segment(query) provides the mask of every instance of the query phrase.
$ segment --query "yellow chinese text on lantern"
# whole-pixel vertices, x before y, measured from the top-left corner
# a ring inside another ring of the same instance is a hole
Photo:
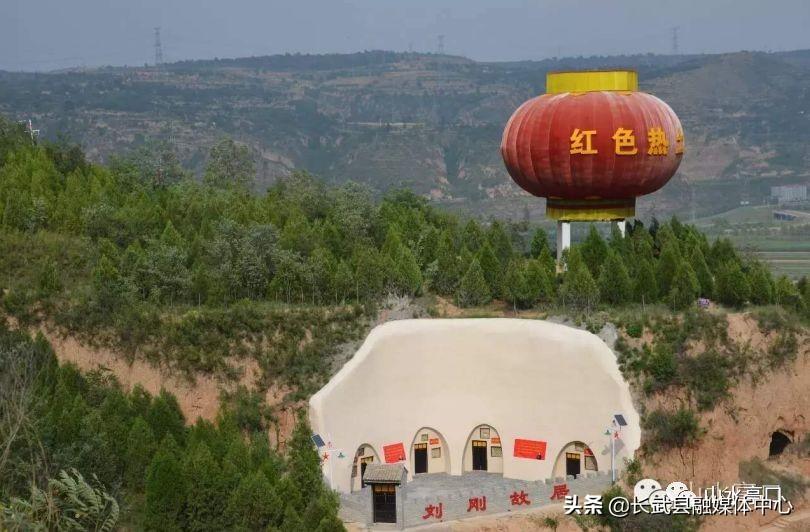
[[[632,129],[625,129],[620,127],[616,131],[612,138],[615,142],[615,153],[618,155],[634,155],[639,151],[635,144],[635,137]]]
[[[648,155],[667,155],[669,145],[665,133],[661,127],[653,127],[648,132]]]
[[[570,138],[570,154],[596,154],[599,152],[594,148],[592,146],[592,137],[596,134],[596,130],[582,130],[575,128]]]
[[[675,154],[684,154],[684,136],[682,130],[678,130],[676,135],[676,139]]]

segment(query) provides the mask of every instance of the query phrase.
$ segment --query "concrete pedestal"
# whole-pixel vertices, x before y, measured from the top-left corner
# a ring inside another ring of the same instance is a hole
[[[564,221],[557,221],[557,259],[558,265],[561,261],[563,251],[571,246],[571,231],[570,222]]]

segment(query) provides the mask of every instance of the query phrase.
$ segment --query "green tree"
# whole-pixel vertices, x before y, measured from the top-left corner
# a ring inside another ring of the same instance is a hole
[[[452,237],[449,230],[445,230],[440,236],[436,255],[436,266],[432,281],[432,287],[438,293],[443,295],[452,294],[455,290],[459,280],[459,266],[455,248]]]
[[[456,301],[459,306],[465,307],[482,305],[488,303],[491,299],[491,293],[485,278],[484,273],[477,259],[474,259],[470,265],[467,271],[462,278],[456,293]]]
[[[694,304],[699,293],[700,287],[696,276],[689,263],[682,259],[677,267],[671,283],[670,291],[667,297],[667,302],[670,307],[675,310],[682,310]]]
[[[256,169],[253,157],[247,145],[238,144],[229,138],[224,138],[212,147],[209,153],[209,160],[205,171],[204,180],[208,185],[222,188],[232,184],[246,188],[250,188],[253,184],[256,176]]]
[[[470,219],[465,226],[462,235],[462,245],[466,245],[466,247],[474,253],[478,251],[485,241],[485,236],[478,223],[474,219]]]
[[[503,283],[504,291],[507,300],[513,307],[515,311],[519,308],[526,308],[531,307],[536,298],[536,294],[533,292],[532,287],[529,282],[526,265],[523,261],[513,260],[508,265]]]
[[[791,309],[798,312],[805,311],[804,301],[795,283],[785,275],[781,275],[776,281],[774,290],[776,303],[785,308]]]
[[[293,505],[287,504],[286,506],[282,524],[280,528],[280,532],[308,532],[299,514]]]
[[[599,291],[597,284],[594,280],[578,249],[573,247],[568,250],[567,263],[567,268],[563,276],[563,281],[560,287],[560,298],[563,304],[578,309],[582,309],[589,311],[598,303]]]
[[[748,279],[751,290],[750,293],[750,299],[753,304],[762,305],[766,305],[771,303],[773,299],[773,280],[769,271],[764,265],[757,263],[750,268],[748,275]]]
[[[710,299],[714,297],[715,288],[713,277],[706,262],[705,258],[699,246],[694,246],[689,260],[699,284],[699,292],[700,296]]]
[[[183,466],[180,460],[180,450],[172,437],[168,435],[161,443],[152,460],[146,472],[146,479],[144,519],[145,529],[159,531],[179,531],[184,529],[184,511],[187,489]]]
[[[501,283],[503,275],[503,267],[496,254],[489,242],[485,242],[478,252],[476,256],[477,261],[482,271],[487,284],[493,296],[497,296],[501,291]]]
[[[183,415],[175,397],[164,389],[161,389],[160,394],[153,399],[145,419],[153,431],[156,441],[162,441],[166,435],[171,435],[175,442],[183,442],[185,439],[185,424]]]
[[[244,476],[229,498],[226,510],[226,521],[232,526],[246,530],[264,530],[270,527],[280,526],[283,516],[284,503],[276,494],[268,478],[262,473],[257,470]]]
[[[658,288],[657,281],[651,261],[643,258],[636,266],[636,270],[634,288],[634,297],[637,302],[646,303],[651,303],[656,301],[658,296]]]
[[[550,252],[547,232],[542,228],[538,227],[533,234],[530,247],[531,257],[536,259],[541,257],[545,250],[546,251]]]
[[[196,531],[221,530],[225,529],[225,517],[223,507],[229,496],[222,469],[207,446],[203,442],[193,446],[188,450],[184,466],[185,484],[191,488],[187,490],[185,509],[185,521],[187,530]]]
[[[311,430],[304,413],[298,415],[298,420],[289,444],[288,467],[288,475],[299,495],[309,497],[318,497],[323,490],[320,460],[318,453],[310,438]],[[299,507],[299,511],[304,509]]]
[[[124,478],[126,485],[137,492],[143,491],[145,484],[145,474],[153,458],[156,448],[156,443],[152,429],[142,417],[138,416],[134,421],[128,434],[124,468]]]
[[[497,220],[492,222],[487,233],[487,240],[501,265],[507,264],[512,257],[514,252],[511,240],[504,228],[502,223]],[[481,267],[484,267],[483,262]]]
[[[625,303],[632,298],[632,285],[631,280],[624,262],[619,254],[613,250],[609,249],[600,270],[598,281],[599,287],[600,300],[611,304],[618,305]]]
[[[540,259],[529,259],[526,274],[527,281],[532,297],[533,302],[551,303],[555,297],[555,290],[553,272],[543,262],[542,253]]]
[[[739,307],[743,305],[750,297],[750,287],[748,281],[737,260],[730,260],[720,266],[716,276],[716,285],[718,298],[722,303],[730,306]]]
[[[670,238],[664,242],[661,253],[658,260],[656,271],[656,278],[659,292],[664,298],[670,292],[672,281],[678,266],[683,259],[676,239]]]
[[[579,247],[582,258],[590,273],[594,277],[599,275],[601,267],[607,256],[608,246],[604,240],[598,232],[593,224],[591,224],[586,238]]]

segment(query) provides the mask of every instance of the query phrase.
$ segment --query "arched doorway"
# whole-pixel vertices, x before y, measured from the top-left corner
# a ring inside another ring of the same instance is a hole
[[[463,472],[469,472],[478,471],[503,474],[503,450],[500,436],[495,428],[487,424],[482,424],[475,427],[468,438],[465,448],[463,462]]]
[[[443,436],[437,431],[429,427],[423,427],[417,431],[411,446],[410,456],[413,474],[423,474],[444,473],[449,472],[449,450]]]
[[[786,447],[792,443],[791,436],[782,431],[776,431],[772,433],[769,448],[769,458],[777,457],[782,454]]]
[[[553,470],[553,477],[566,477],[570,475],[576,478],[582,474],[591,471],[598,471],[598,465],[596,457],[591,448],[581,441],[573,441],[565,445],[556,458]]]
[[[380,463],[378,454],[370,444],[363,444],[358,447],[354,457],[351,473],[351,491],[354,492],[360,490],[364,487],[363,476],[366,468],[369,463]]]

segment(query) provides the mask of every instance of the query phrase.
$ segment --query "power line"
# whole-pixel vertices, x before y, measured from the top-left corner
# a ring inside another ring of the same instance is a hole
[[[160,27],[154,27],[154,48],[155,62],[155,66],[161,65],[163,62],[163,53],[160,32]]]

